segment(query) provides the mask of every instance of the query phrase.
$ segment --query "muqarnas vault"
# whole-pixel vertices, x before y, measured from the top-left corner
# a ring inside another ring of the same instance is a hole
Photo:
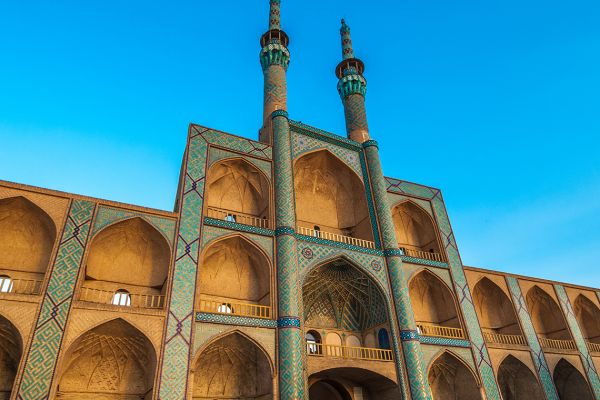
[[[335,70],[346,119],[347,137],[340,136],[291,120],[286,107],[286,73],[290,59],[287,34],[280,28],[280,1],[270,0],[269,30],[261,37],[260,61],[264,75],[264,113],[258,142],[191,123],[174,212],[167,212],[0,181],[0,398],[26,400],[49,399],[241,399],[246,400],[507,399],[600,399],[600,292],[596,289],[463,266],[440,190],[382,175],[377,142],[370,138],[365,109],[366,84],[363,62],[354,56],[349,27],[341,21],[342,60]]]

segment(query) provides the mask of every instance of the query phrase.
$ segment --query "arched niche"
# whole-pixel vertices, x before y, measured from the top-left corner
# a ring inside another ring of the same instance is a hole
[[[322,231],[372,241],[373,235],[364,185],[354,171],[327,150],[321,150],[304,155],[294,162],[294,180],[297,222],[299,226],[310,229],[317,227]]]
[[[480,389],[476,379],[471,370],[458,358],[452,353],[445,351],[434,360],[430,367],[428,373],[428,381],[432,391],[434,400],[481,400]]]
[[[207,208],[221,210],[221,213],[214,214],[209,210],[209,216],[229,218],[235,222],[257,225],[251,221],[244,220],[243,216],[236,213],[240,213],[262,219],[269,220],[270,186],[266,176],[256,167],[244,159],[237,158],[221,161],[211,166],[207,174],[205,193]]]
[[[393,208],[392,213],[396,234],[399,246],[406,249],[440,254],[441,252],[437,233],[437,229],[432,218],[422,207],[411,201],[404,201]]]
[[[253,399],[268,400],[273,398],[273,377],[271,365],[267,356],[257,344],[238,332],[233,332],[209,344],[200,354],[195,363],[193,374],[193,399],[211,400],[222,399]]]
[[[352,396],[351,396],[346,388],[338,382],[334,380],[322,379],[310,385],[309,392],[309,400],[353,400]]]
[[[15,379],[22,353],[22,342],[21,337],[16,328],[10,321],[2,316],[0,316],[0,399],[10,399]]]
[[[235,235],[215,242],[204,251],[199,270],[199,280],[200,300],[222,301],[227,304],[227,300],[270,306],[270,266],[268,258],[259,248],[244,237]],[[231,311],[236,312],[235,308]]]
[[[518,322],[517,317],[511,302],[505,292],[489,279],[484,276],[475,286],[473,292],[474,303],[481,327],[484,331],[501,334],[517,335],[521,335],[521,331]]]
[[[526,297],[527,306],[532,319],[533,324],[538,335],[548,339],[571,339],[566,323],[559,306],[546,292],[536,285],[529,290]]]
[[[308,382],[309,392],[309,400],[351,400],[366,399],[389,400],[402,398],[398,386],[394,381],[372,370],[365,368],[349,367],[334,368],[324,369],[309,376]]]
[[[138,296],[157,295],[164,294],[163,288],[168,275],[170,259],[170,247],[164,236],[150,224],[141,218],[137,217],[119,222],[109,226],[98,233],[92,240],[85,267],[85,279],[82,291],[82,299],[91,301],[96,292],[101,293],[106,292],[107,298],[100,302],[110,302],[114,300],[111,294],[121,290],[132,294],[132,305],[145,306],[145,300],[138,304]]]
[[[58,381],[57,398],[71,400],[81,399],[100,400],[142,399],[147,400],[152,399],[153,385],[156,367],[156,356],[154,348],[146,336],[137,329],[122,319],[115,319],[98,326],[85,333],[71,345],[63,362],[62,372]]]
[[[449,289],[441,279],[431,272],[427,270],[422,270],[413,277],[409,283],[409,294],[416,322],[424,326],[431,325],[446,327],[457,328],[461,327],[453,295]],[[425,331],[421,334],[427,334]]]
[[[524,364],[512,355],[508,355],[502,362],[499,367],[497,376],[499,385],[503,400],[544,400],[545,396],[543,391],[533,372]]]
[[[594,398],[590,390],[590,388],[585,378],[574,366],[564,359],[561,359],[556,366],[553,373],[553,379],[560,398],[562,400],[593,400]]]
[[[17,271],[17,277],[33,279],[42,279],[47,269],[56,237],[56,227],[49,215],[36,205],[23,197],[19,196],[0,200],[0,269],[5,271],[14,278],[10,271]]]
[[[573,310],[584,338],[589,342],[593,343],[600,344],[600,311],[596,305],[593,302],[583,295],[578,295],[574,302]]]

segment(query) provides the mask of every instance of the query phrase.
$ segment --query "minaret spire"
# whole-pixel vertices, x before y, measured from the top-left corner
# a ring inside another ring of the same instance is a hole
[[[366,81],[363,76],[364,68],[364,63],[355,57],[350,34],[350,28],[342,18],[340,31],[342,50],[342,60],[336,68],[336,74],[339,79],[337,88],[342,100],[344,106],[347,132],[348,138],[362,143],[369,140],[369,134],[365,107]]]
[[[260,60],[263,71],[264,79],[264,94],[263,125],[259,133],[259,140],[266,143],[272,143],[271,114],[277,110],[287,111],[287,94],[286,73],[290,58],[290,54],[287,48],[289,38],[281,28],[280,23],[280,6],[281,0],[270,0],[269,25],[268,31],[263,34],[260,40],[262,48],[260,54]]]

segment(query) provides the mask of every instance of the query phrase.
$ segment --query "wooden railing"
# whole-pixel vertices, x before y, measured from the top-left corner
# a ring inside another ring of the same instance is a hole
[[[504,334],[489,332],[484,331],[483,334],[485,342],[490,343],[508,345],[522,345],[526,347],[527,343],[524,336],[520,335],[508,334]]]
[[[460,328],[448,327],[439,325],[424,323],[417,322],[417,326],[420,335],[441,337],[448,338],[464,339],[465,337],[462,329]]]
[[[207,216],[213,218],[231,222],[263,228],[271,228],[270,222],[268,218],[261,218],[257,216],[236,211],[211,207],[207,207]]]
[[[316,230],[300,226],[297,227],[297,232],[303,235],[315,237],[333,241],[340,242],[361,247],[373,249],[375,248],[375,243],[372,241],[356,238],[349,236],[328,232],[320,230]]]
[[[40,280],[18,279],[11,279],[8,281],[9,278],[4,278],[1,288],[0,294],[3,293],[18,294],[33,295],[37,295],[41,293],[42,283],[44,283]]]
[[[577,350],[575,342],[573,340],[557,339],[551,339],[542,337],[538,337],[542,348],[546,349],[565,350]]]
[[[413,249],[402,247],[399,249],[407,256],[424,259],[441,262],[445,262],[446,261],[443,255],[439,253],[435,252],[430,252]]]
[[[586,342],[587,346],[589,351],[592,352],[596,353],[600,353],[600,344],[587,341]]]
[[[227,314],[260,318],[271,318],[271,307],[262,305],[238,302],[234,302],[227,300],[200,299],[200,311],[210,313]]]
[[[392,351],[387,349],[370,348],[362,347],[356,347],[333,345],[311,342],[307,342],[306,345],[307,354],[312,356],[335,357],[350,359],[356,359],[378,361],[392,361],[393,359]]]
[[[82,287],[80,293],[79,300],[82,301],[103,304],[107,304],[126,307],[143,308],[150,308],[154,309],[163,308],[164,305],[165,295],[129,294],[129,304],[115,304],[114,300],[116,292],[86,287]]]

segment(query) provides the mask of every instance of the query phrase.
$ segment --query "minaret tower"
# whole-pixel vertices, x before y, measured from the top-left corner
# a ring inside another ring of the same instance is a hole
[[[280,29],[280,0],[270,0],[269,27],[268,31],[263,34],[260,40],[261,47],[260,56],[260,60],[264,76],[264,97],[263,124],[259,134],[259,141],[272,144],[272,133],[271,114],[277,110],[287,110],[287,92],[286,73],[290,59],[290,54],[287,48],[289,39],[285,32]]]
[[[382,241],[398,326],[400,330],[401,350],[397,346],[396,358],[398,377],[404,376],[402,372],[406,368],[411,398],[415,400],[431,400],[432,396],[421,354],[419,335],[415,321],[401,259],[402,253],[398,246],[391,210],[387,200],[387,187],[381,166],[377,142],[370,139],[365,108],[366,81],[363,76],[364,68],[363,62],[355,57],[350,36],[350,29],[343,19],[340,33],[341,33],[343,59],[336,68],[336,74],[339,79],[337,87],[344,106],[347,134],[349,139],[362,143],[372,186],[373,195]]]

